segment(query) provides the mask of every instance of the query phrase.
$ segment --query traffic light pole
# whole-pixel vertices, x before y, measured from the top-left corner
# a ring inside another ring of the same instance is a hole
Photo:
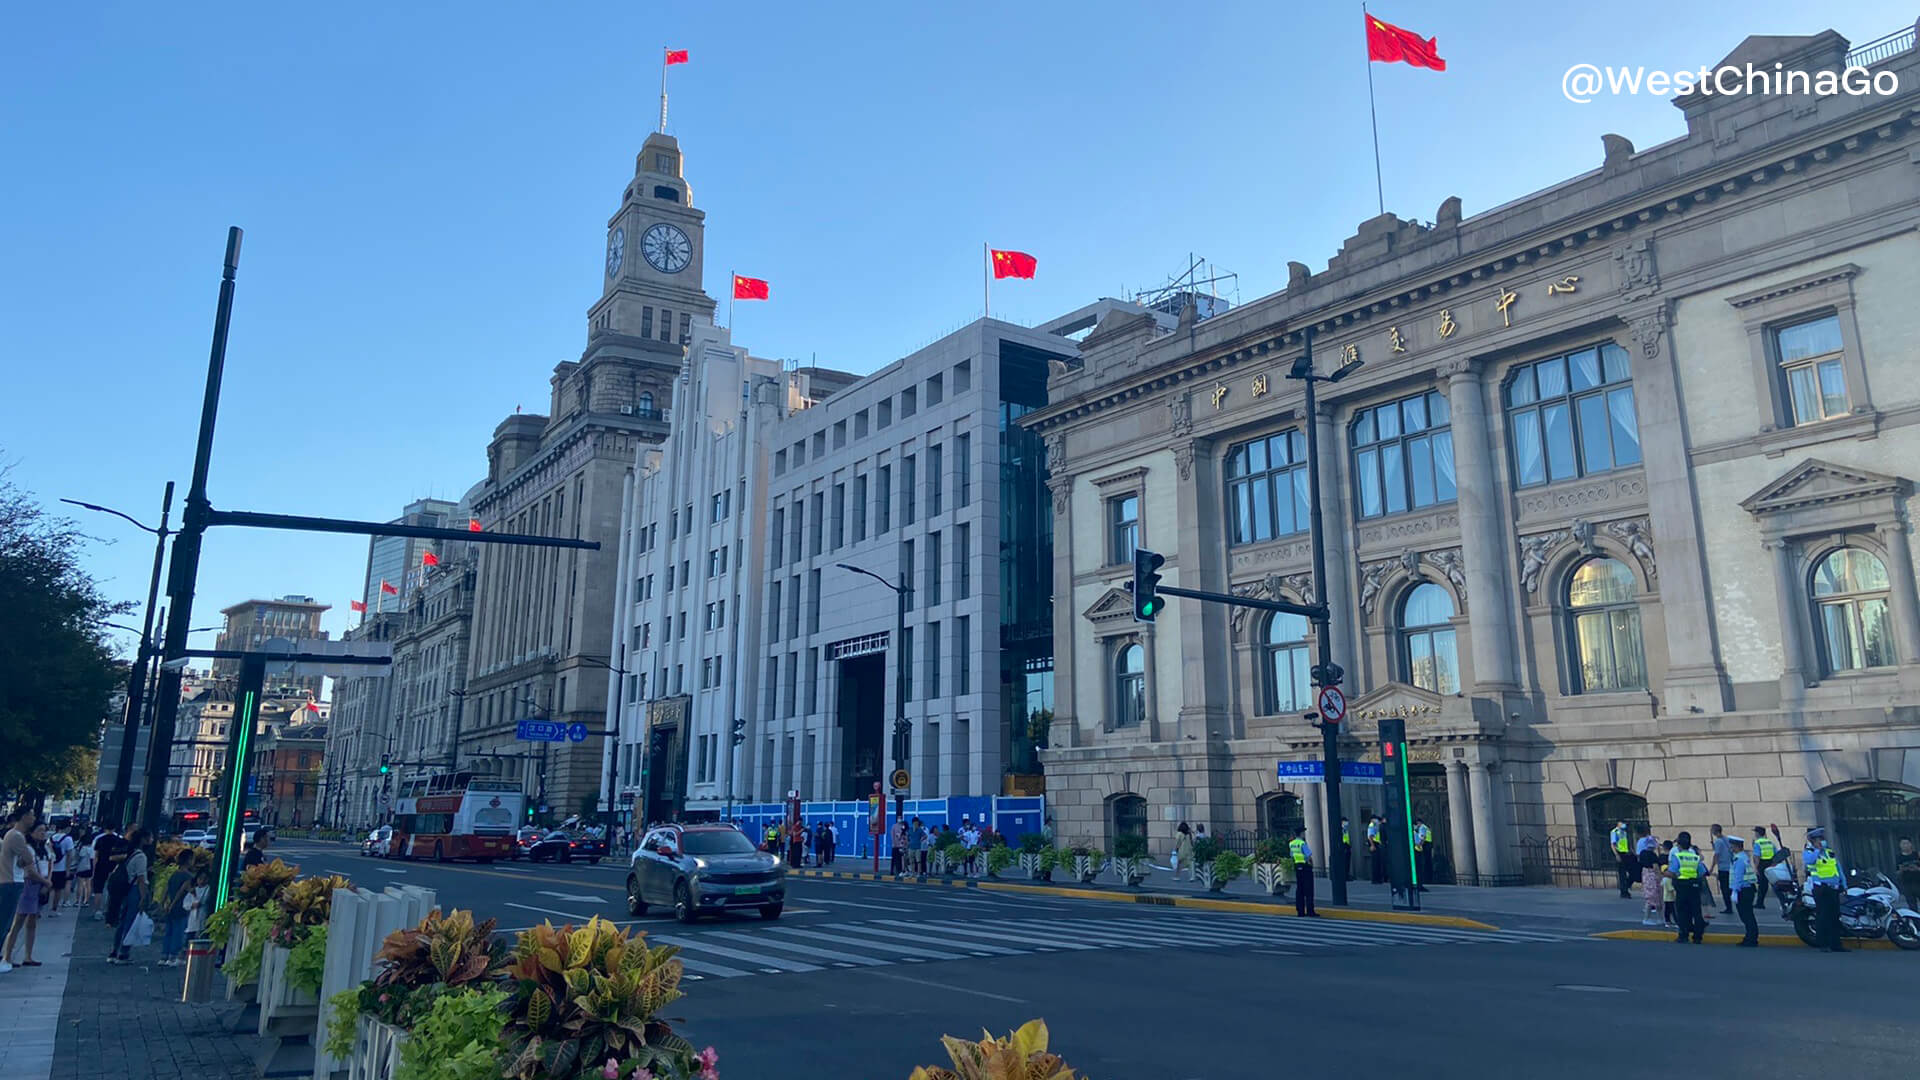
[[[1315,385],[1323,378],[1313,373],[1312,353],[1313,331],[1309,326],[1304,335],[1304,352],[1291,376],[1305,383],[1305,407],[1308,447],[1312,569],[1318,612],[1309,616],[1314,626],[1318,662],[1313,670],[1312,685],[1323,688],[1338,687],[1342,672],[1332,661],[1329,610],[1325,602],[1327,582]],[[1348,903],[1347,870],[1351,864],[1345,832],[1342,828],[1341,770],[1339,755],[1339,720],[1320,717],[1319,725],[1323,738],[1323,762],[1326,823],[1327,871],[1332,903],[1343,906]]]

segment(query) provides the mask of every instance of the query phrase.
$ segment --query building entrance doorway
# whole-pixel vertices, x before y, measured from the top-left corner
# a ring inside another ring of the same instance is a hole
[[[1451,842],[1450,807],[1445,767],[1437,764],[1415,764],[1408,769],[1412,814],[1427,825],[1432,835],[1432,884],[1455,884],[1457,880]]]
[[[844,800],[864,799],[873,792],[875,783],[881,780],[882,756],[884,745],[886,694],[886,653],[876,653],[839,661],[836,715],[841,737],[841,749],[837,798]]]

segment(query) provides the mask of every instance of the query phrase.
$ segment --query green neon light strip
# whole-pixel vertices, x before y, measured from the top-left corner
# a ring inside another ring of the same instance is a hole
[[[238,726],[235,761],[229,763],[233,778],[228,798],[225,824],[222,835],[222,855],[215,883],[215,899],[212,907],[216,912],[225,905],[230,890],[232,871],[239,841],[239,822],[243,812],[244,796],[245,766],[255,716],[256,700],[254,691],[247,691],[242,698],[241,714],[235,721]]]
[[[1408,764],[1406,758],[1406,743],[1402,742],[1398,744],[1403,793],[1403,809],[1406,816],[1406,823],[1408,842],[1410,880],[1416,891],[1420,883],[1418,876],[1417,859],[1413,845],[1413,829]]]

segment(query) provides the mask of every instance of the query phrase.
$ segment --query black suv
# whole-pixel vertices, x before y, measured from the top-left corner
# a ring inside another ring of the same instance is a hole
[[[766,919],[779,919],[785,904],[786,868],[781,857],[761,851],[735,827],[719,824],[659,826],[648,831],[633,856],[627,882],[628,912],[637,917],[645,914],[650,905],[670,906],[679,921],[693,923],[702,913],[753,907]]]

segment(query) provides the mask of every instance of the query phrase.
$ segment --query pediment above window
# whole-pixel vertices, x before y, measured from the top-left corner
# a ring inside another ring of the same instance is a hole
[[[1096,601],[1083,612],[1083,617],[1097,626],[1104,627],[1111,623],[1132,621],[1132,594],[1127,588],[1109,587]]]
[[[1898,512],[1897,502],[1912,492],[1911,480],[1809,458],[1741,502],[1741,506],[1757,519],[1768,536],[1845,526],[1873,525],[1893,518]]]

